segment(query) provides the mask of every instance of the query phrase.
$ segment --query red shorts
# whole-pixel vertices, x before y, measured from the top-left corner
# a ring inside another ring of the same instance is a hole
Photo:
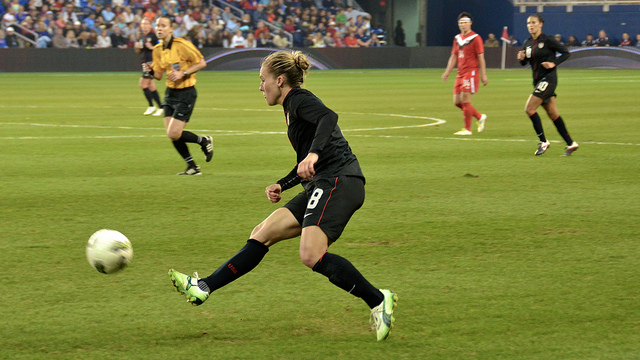
[[[478,88],[479,82],[479,70],[473,70],[465,73],[458,73],[454,85],[454,95],[456,95],[465,92],[472,93],[476,93]]]

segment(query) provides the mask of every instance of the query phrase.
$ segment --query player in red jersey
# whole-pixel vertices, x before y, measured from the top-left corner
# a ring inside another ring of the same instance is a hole
[[[474,116],[478,121],[478,132],[483,132],[487,118],[486,114],[481,114],[472,106],[471,101],[472,96],[478,89],[480,77],[484,86],[489,82],[486,73],[486,64],[484,56],[484,48],[482,39],[478,34],[471,30],[472,18],[469,13],[463,12],[458,17],[458,25],[461,33],[455,36],[452,51],[445,71],[442,76],[443,81],[446,81],[450,73],[458,62],[458,71],[454,86],[453,94],[454,104],[462,110],[464,121],[464,128],[453,135],[472,135],[471,129],[472,119]]]

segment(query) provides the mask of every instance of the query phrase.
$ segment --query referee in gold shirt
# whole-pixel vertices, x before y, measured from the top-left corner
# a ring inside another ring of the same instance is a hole
[[[158,80],[162,79],[164,73],[167,73],[165,98],[163,104],[166,133],[173,142],[175,148],[187,164],[187,169],[177,175],[201,175],[200,167],[193,160],[186,143],[198,143],[205,155],[205,159],[208,163],[213,155],[213,146],[211,136],[199,136],[184,129],[191,116],[197,97],[195,86],[196,82],[196,73],[207,66],[201,53],[190,41],[173,36],[172,19],[167,16],[162,16],[157,20],[156,33],[161,42],[153,49],[153,59],[152,63],[143,64],[143,71],[148,71]]]

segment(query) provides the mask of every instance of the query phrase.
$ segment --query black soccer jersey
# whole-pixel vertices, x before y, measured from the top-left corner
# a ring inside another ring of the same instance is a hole
[[[535,86],[544,77],[557,84],[557,76],[556,67],[549,69],[544,68],[541,64],[544,62],[553,62],[558,65],[570,57],[570,54],[566,47],[558,42],[554,37],[541,33],[537,39],[532,39],[531,37],[524,42],[523,49],[525,52],[525,59],[520,61],[522,65],[530,64],[533,74],[533,82]],[[557,52],[561,55],[556,57]]]
[[[145,35],[141,33],[138,39],[139,42],[142,42],[143,46],[140,52],[141,58],[141,63],[152,62],[152,58],[153,48],[149,49],[145,46],[147,42],[150,42],[154,47],[159,41],[155,33],[151,32]]]
[[[308,90],[300,88],[293,88],[284,99],[283,105],[285,117],[288,128],[287,132],[290,141],[297,154],[297,163],[301,162],[311,152],[320,155],[314,167],[315,172],[314,179],[332,177],[341,175],[354,176],[364,179],[358,160],[351,150],[349,145],[337,123],[338,115],[323,104],[321,100]],[[302,182],[304,186],[305,182],[297,176],[297,164],[290,173],[278,182],[284,191]]]

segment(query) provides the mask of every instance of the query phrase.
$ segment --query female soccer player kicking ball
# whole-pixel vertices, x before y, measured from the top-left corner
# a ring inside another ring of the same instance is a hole
[[[250,238],[242,249],[208,277],[199,279],[196,273],[191,277],[171,269],[169,274],[176,289],[187,297],[187,301],[195,305],[200,305],[216,290],[226,285],[255,268],[273,245],[280,241],[300,236],[299,254],[303,264],[328,278],[331,283],[364,300],[371,310],[371,318],[379,341],[387,338],[394,322],[393,312],[397,301],[397,295],[390,290],[378,289],[371,285],[348,260],[338,255],[328,252],[328,247],[339,238],[350,218],[363,205],[365,179],[357,159],[337,124],[338,116],[309,91],[300,87],[310,67],[308,59],[299,52],[279,51],[267,57],[263,62],[260,72],[260,90],[269,106],[282,105],[284,109],[289,139],[297,155],[297,164],[289,174],[266,189],[266,195],[272,203],[280,202],[282,192],[299,184],[305,189],[254,228]]]

